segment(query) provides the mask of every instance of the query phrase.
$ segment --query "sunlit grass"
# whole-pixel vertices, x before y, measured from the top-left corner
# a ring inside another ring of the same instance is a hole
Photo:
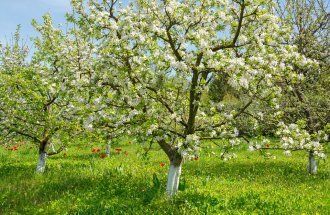
[[[111,157],[102,159],[99,153],[92,153],[92,147],[80,145],[70,147],[65,157],[64,153],[48,158],[46,174],[42,175],[34,174],[37,158],[36,149],[27,146],[20,147],[18,151],[10,151],[0,148],[0,214],[120,214],[242,214],[246,213],[273,214],[330,214],[329,166],[328,162],[320,162],[318,175],[313,176],[309,175],[306,170],[307,154],[303,152],[294,153],[292,157],[285,157],[282,152],[274,152],[276,158],[265,159],[256,152],[251,153],[244,149],[237,151],[238,158],[225,162],[214,156],[211,152],[220,153],[216,148],[209,148],[203,151],[199,160],[188,161],[184,164],[179,193],[174,199],[170,200],[164,195],[168,162],[165,154],[156,147],[149,152],[148,156],[144,156],[144,151],[138,146],[123,141],[119,146],[122,150],[119,154],[115,153],[113,148]],[[166,163],[165,167],[160,166],[161,161]]]

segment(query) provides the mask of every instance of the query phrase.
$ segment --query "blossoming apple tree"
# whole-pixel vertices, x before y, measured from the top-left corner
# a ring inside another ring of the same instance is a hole
[[[111,100],[106,106],[129,103],[123,111],[127,114],[127,110],[136,118],[142,119],[137,125],[124,127],[130,132],[135,132],[145,139],[154,139],[169,158],[170,164],[166,189],[169,196],[177,193],[183,160],[196,155],[202,142],[209,139],[228,139],[231,146],[238,144],[237,131],[233,125],[236,119],[255,101],[261,100],[270,106],[276,108],[281,89],[274,83],[283,80],[284,75],[289,78],[295,76],[291,63],[308,66],[310,62],[296,52],[295,46],[283,45],[288,29],[278,27],[279,20],[272,13],[268,5],[269,1],[259,0],[245,0],[223,1],[210,0],[200,1],[190,0],[183,2],[171,0],[167,1],[137,0],[124,7],[116,4],[117,1],[88,1],[72,0],[75,11],[74,20],[84,32],[88,32],[94,39],[101,69],[95,70],[95,77],[98,77],[98,86],[102,88],[102,83],[106,83],[111,89],[120,91],[120,96]],[[248,95],[241,107],[224,112],[222,103],[213,103],[207,95],[210,82],[215,78],[224,74],[229,75],[229,84],[237,90]],[[125,124],[125,116],[117,124]],[[100,94],[98,101],[103,101],[104,95]],[[117,116],[123,116],[118,112]]]
[[[35,41],[35,53],[32,55],[31,60],[27,60],[28,54],[25,47],[20,47],[19,35],[17,31],[16,35],[15,42],[12,46],[8,45],[3,48],[1,52],[1,65],[0,84],[1,100],[0,119],[1,137],[5,139],[12,139],[16,140],[22,138],[29,140],[38,145],[39,151],[39,159],[36,171],[41,172],[45,171],[46,157],[58,153],[66,147],[61,141],[67,137],[68,132],[73,130],[75,127],[73,111],[74,107],[72,101],[75,95],[73,90],[75,78],[70,71],[74,69],[76,58],[78,50],[75,47],[75,40],[66,35],[60,30],[54,27],[50,15],[44,15],[44,24],[33,23],[40,35]],[[58,143],[58,149],[50,152],[45,149],[51,145]]]
[[[322,159],[326,158],[324,145],[328,142],[329,128],[329,105],[330,103],[328,94],[329,90],[329,15],[327,11],[326,1],[288,0],[284,2],[279,2],[275,5],[275,9],[281,18],[282,23],[292,28],[290,35],[285,42],[297,46],[297,52],[315,61],[319,65],[310,67],[298,65],[292,65],[297,76],[294,78],[285,78],[283,82],[279,85],[283,91],[283,96],[280,101],[281,113],[283,120],[279,125],[277,135],[281,137],[281,145],[273,147],[265,147],[266,141],[253,146],[251,144],[251,149],[275,149],[284,150],[286,155],[291,155],[291,151],[303,150],[309,153],[307,171],[312,174],[317,173],[317,162],[316,157]]]

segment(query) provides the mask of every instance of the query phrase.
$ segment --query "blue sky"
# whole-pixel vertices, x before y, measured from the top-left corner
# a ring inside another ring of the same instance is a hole
[[[21,24],[21,34],[23,39],[26,40],[36,35],[36,31],[34,29],[31,25],[31,19],[41,20],[42,16],[43,15],[48,12],[52,15],[55,23],[65,23],[65,13],[70,11],[70,0],[0,0],[0,43],[4,43],[10,40],[18,24]]]

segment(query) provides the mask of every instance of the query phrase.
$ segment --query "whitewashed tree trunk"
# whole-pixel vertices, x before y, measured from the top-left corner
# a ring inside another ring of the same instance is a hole
[[[182,163],[181,163],[177,166],[171,163],[170,166],[168,174],[167,185],[166,191],[169,196],[171,196],[175,195],[178,190],[179,184],[179,179],[180,179]]]
[[[309,173],[312,174],[316,174],[317,172],[317,162],[315,158],[314,152],[313,151],[309,151],[309,160],[307,168]]]
[[[106,146],[106,154],[109,158],[110,154],[111,145],[109,142]]]
[[[41,173],[43,173],[45,171],[46,163],[47,154],[46,152],[42,152],[40,153],[39,154],[39,158],[36,170],[36,172]]]

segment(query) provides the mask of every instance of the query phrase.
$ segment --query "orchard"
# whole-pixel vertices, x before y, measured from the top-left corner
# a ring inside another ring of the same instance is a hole
[[[185,0],[134,0],[121,2],[117,0],[71,0],[70,12],[65,15],[66,23],[55,23],[50,13],[31,21],[37,36],[31,38],[31,47],[22,42],[20,25],[10,41],[0,45],[0,214],[273,214],[330,214],[329,189],[329,165],[327,158],[330,129],[329,5],[327,1],[288,0],[282,1],[260,0]]]

